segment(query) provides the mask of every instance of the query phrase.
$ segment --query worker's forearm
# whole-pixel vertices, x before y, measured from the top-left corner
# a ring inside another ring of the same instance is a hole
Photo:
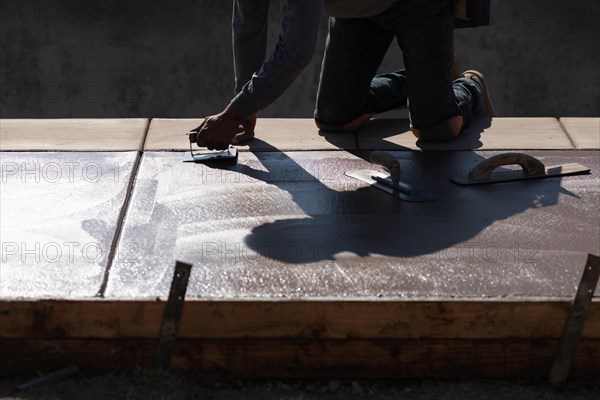
[[[264,62],[256,68],[252,63],[252,59],[256,64],[257,54],[262,51],[261,55],[264,60],[264,48],[257,45],[259,38],[266,34],[266,21],[268,10],[261,8],[263,15],[254,10],[253,18],[263,18],[262,22],[248,20],[250,14],[245,14],[246,10],[259,5],[262,7],[264,2],[268,4],[269,0],[236,0],[234,20],[234,58],[236,65],[236,88],[239,92],[229,105],[242,117],[246,118],[275,101],[293,82],[311,60],[313,55],[321,17],[323,10],[323,0],[281,0],[282,8],[279,39],[274,50]],[[242,83],[246,78],[249,69],[255,69],[249,81]],[[244,85],[240,89],[237,85]]]

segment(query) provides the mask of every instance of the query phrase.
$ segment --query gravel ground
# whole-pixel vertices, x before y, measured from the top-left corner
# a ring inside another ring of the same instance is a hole
[[[27,378],[0,380],[0,399],[13,400],[69,400],[73,399],[98,400],[118,399],[135,400],[245,400],[249,399],[272,400],[323,400],[360,399],[386,400],[399,399],[437,400],[464,399],[474,400],[479,399],[510,400],[530,399],[549,400],[600,400],[600,380],[571,382],[559,388],[554,388],[542,381],[489,380],[365,381],[332,380],[326,381],[307,380],[303,381],[247,381],[209,377],[180,372],[162,372],[151,370],[136,370],[123,373],[90,377],[76,376],[60,382],[44,384],[23,392],[16,392],[15,387],[33,378]]]

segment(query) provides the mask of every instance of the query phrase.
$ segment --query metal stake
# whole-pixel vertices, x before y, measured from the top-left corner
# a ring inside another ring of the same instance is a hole
[[[579,339],[583,330],[591,303],[600,275],[600,257],[589,254],[587,262],[575,297],[568,314],[558,348],[555,354],[554,362],[549,377],[550,384],[557,385],[566,381]]]
[[[160,333],[154,361],[155,367],[162,369],[170,369],[172,350],[177,334],[183,307],[192,265],[178,261],[177,260],[168,299],[164,310]]]

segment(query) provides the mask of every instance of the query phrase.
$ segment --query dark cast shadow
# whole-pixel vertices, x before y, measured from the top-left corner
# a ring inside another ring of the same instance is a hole
[[[336,255],[349,252],[361,257],[380,255],[392,257],[417,257],[459,245],[473,238],[496,221],[503,220],[532,208],[546,207],[558,204],[558,195],[565,192],[560,186],[561,178],[466,187],[457,186],[449,181],[450,177],[467,174],[470,169],[494,152],[479,154],[472,150],[448,151],[457,146],[475,149],[481,146],[481,134],[490,121],[481,121],[471,127],[461,142],[444,144],[416,143],[423,151],[415,151],[385,142],[385,126],[379,125],[380,135],[370,139],[382,141],[380,145],[400,160],[402,172],[402,181],[440,194],[439,201],[427,203],[404,202],[375,188],[361,186],[359,182],[343,176],[344,169],[355,169],[358,164],[330,155],[316,160],[323,168],[337,171],[325,185],[318,177],[307,179],[312,174],[305,170],[290,156],[258,138],[248,143],[249,151],[260,148],[255,154],[265,168],[258,170],[242,165],[238,166],[237,171],[272,184],[288,194],[306,215],[301,218],[283,218],[254,227],[244,241],[247,246],[262,256],[285,263],[300,264],[336,259]],[[283,241],[294,244],[300,251],[275,253],[268,244]],[[304,171],[290,179],[272,180],[273,175],[282,170]],[[359,168],[371,168],[367,161],[371,151],[347,150],[364,161]],[[319,133],[334,143],[340,134]],[[389,131],[398,131],[392,126]],[[279,201],[290,201],[282,197]]]

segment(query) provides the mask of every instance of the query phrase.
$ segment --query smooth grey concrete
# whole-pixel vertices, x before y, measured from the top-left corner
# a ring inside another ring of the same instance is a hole
[[[66,152],[57,153],[49,152],[40,153],[2,152],[0,156],[1,171],[0,202],[1,228],[0,299],[17,298],[53,298],[60,299],[92,297],[98,292],[104,278],[120,212],[125,200],[133,165],[137,157],[137,152],[88,153]],[[126,259],[130,254],[126,250],[115,256]]]
[[[220,111],[230,100],[233,87],[233,74],[230,31],[231,0],[124,1],[104,0],[90,2],[68,1],[16,1],[2,0],[0,10],[0,41],[4,44],[0,52],[0,118],[102,117],[134,117],[197,118]],[[598,116],[600,101],[597,89],[600,85],[600,3],[596,0],[503,0],[494,14],[495,21],[492,26],[456,31],[456,51],[462,59],[464,67],[481,69],[488,77],[496,107],[501,116]],[[287,93],[261,115],[270,117],[311,117],[326,34],[326,20],[324,17],[314,60]],[[402,65],[401,53],[394,44],[381,67],[382,72],[397,69]],[[275,42],[278,31],[278,1],[273,0],[270,16],[270,44]],[[406,116],[405,112],[394,112],[392,116]]]
[[[182,163],[183,153],[145,152],[129,210],[124,221],[121,246],[138,249],[137,256],[113,263],[105,295],[110,298],[127,298],[167,296],[175,259],[195,264],[187,292],[190,297],[217,298],[386,298],[573,297],[588,253],[600,253],[600,224],[598,210],[600,160],[595,152],[546,151],[530,152],[549,166],[576,161],[593,169],[590,175],[461,188],[449,182],[451,176],[465,174],[477,163],[495,152],[394,152],[401,161],[403,181],[440,194],[441,200],[429,203],[407,203],[343,174],[349,169],[372,168],[363,152],[359,157],[343,152],[273,152],[241,153],[238,166]]]

